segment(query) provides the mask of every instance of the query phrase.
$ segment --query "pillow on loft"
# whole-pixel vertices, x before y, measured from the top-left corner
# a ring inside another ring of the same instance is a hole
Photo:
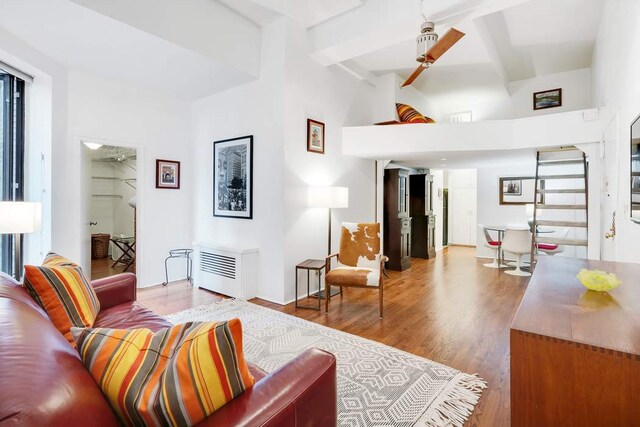
[[[434,123],[436,122],[432,119],[424,116],[412,107],[406,104],[396,103],[397,112],[401,122],[406,123]]]
[[[56,265],[51,263],[69,261],[56,255],[50,259],[48,265],[39,266],[25,265],[24,286],[33,299],[45,310],[54,326],[67,338],[71,345],[76,346],[70,331],[71,327],[92,327],[100,308],[98,298],[88,279],[77,265],[71,264]]]
[[[251,375],[243,355],[241,322],[237,318],[223,322],[201,322],[180,324],[154,333],[147,329],[135,329],[129,330],[98,328],[94,329],[72,329],[82,361],[101,389],[119,418],[127,426],[190,426],[198,423],[249,388],[253,386],[255,380]]]

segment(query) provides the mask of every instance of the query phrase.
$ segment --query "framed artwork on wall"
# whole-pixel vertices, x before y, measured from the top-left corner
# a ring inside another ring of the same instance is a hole
[[[213,142],[213,215],[217,217],[226,217],[246,219],[252,219],[253,174],[252,170],[253,162],[253,135],[240,137]]]
[[[180,162],[176,161],[157,159],[156,162],[156,188],[161,189],[180,189]]]
[[[553,108],[562,106],[562,88],[550,90],[545,91],[537,92],[533,94],[533,109],[536,110],[549,108]]]
[[[310,119],[307,119],[307,151],[315,153],[324,154],[325,142],[324,123]]]
[[[518,205],[533,204],[536,197],[536,182],[535,177],[503,177],[499,178],[499,205]],[[543,203],[543,193],[537,193],[538,203]],[[542,181],[541,183],[541,188],[544,188]]]

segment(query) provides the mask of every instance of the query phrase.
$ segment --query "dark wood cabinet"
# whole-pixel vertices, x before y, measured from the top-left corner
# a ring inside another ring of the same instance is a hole
[[[410,200],[409,204],[410,208],[411,224],[411,239],[412,256],[419,258],[432,258],[436,256],[435,247],[435,219],[432,208],[432,192],[433,176],[424,174],[417,174],[415,175],[410,175]]]
[[[386,169],[384,176],[384,254],[390,258],[386,265],[389,270],[402,271],[411,267],[411,219],[409,215],[410,203],[409,197],[410,191],[410,181],[408,171],[400,169]]]

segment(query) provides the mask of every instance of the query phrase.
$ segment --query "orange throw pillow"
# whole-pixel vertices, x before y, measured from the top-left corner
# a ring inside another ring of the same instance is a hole
[[[252,386],[255,380],[251,375],[243,354],[241,321],[237,319],[221,322],[186,323],[153,333],[148,329],[125,330],[100,328],[92,329],[72,328],[81,359],[107,398],[123,424],[133,426],[193,426]]]
[[[436,122],[432,119],[424,116],[412,107],[406,104],[396,103],[396,107],[399,118],[401,122],[406,123],[434,123]]]
[[[75,343],[70,331],[71,327],[91,327],[100,309],[99,301],[92,286],[82,271],[80,267],[72,265],[62,265],[36,266],[26,265],[24,283],[25,288],[38,304],[44,308],[53,324],[75,348]]]

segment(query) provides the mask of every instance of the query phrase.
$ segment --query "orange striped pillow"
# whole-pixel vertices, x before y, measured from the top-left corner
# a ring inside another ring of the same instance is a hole
[[[178,325],[154,333],[147,329],[122,330],[101,328],[91,329],[72,328],[81,358],[122,422],[131,426],[184,426],[197,424],[225,404],[252,386],[254,382],[244,358],[242,343],[242,329],[240,320],[233,319],[225,322],[189,323]]]
[[[53,324],[75,348],[75,343],[70,332],[71,327],[91,327],[100,309],[100,305],[94,290],[85,276],[80,267],[72,265],[64,265],[34,266],[26,265],[24,283],[25,288],[38,304],[44,308]]]
[[[62,256],[58,254],[53,252],[49,252],[43,261],[42,266],[71,266],[78,267],[77,264]]]
[[[399,118],[401,122],[406,123],[434,123],[436,122],[432,119],[424,116],[412,107],[406,104],[396,103],[396,107]]]

